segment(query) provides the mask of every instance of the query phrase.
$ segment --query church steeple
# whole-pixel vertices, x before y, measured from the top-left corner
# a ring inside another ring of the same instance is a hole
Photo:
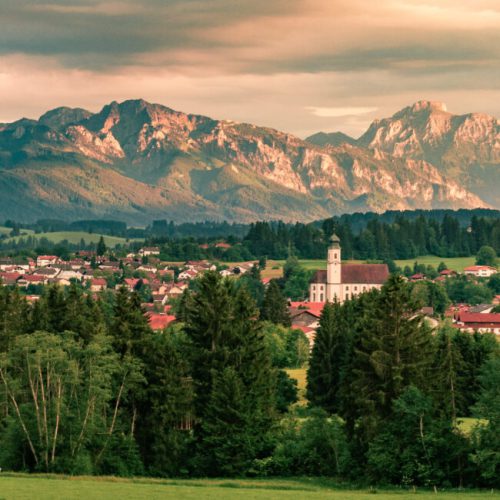
[[[340,239],[335,233],[330,237],[327,258],[327,300],[333,301],[336,297],[339,301],[341,292],[340,288],[341,280],[341,254]]]

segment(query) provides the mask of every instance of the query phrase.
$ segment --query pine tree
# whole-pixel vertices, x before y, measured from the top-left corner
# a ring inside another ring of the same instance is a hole
[[[276,280],[271,280],[268,285],[261,310],[261,318],[272,322],[276,324],[281,324],[288,327],[291,326],[291,319],[286,298],[284,297]]]
[[[379,424],[391,415],[393,401],[398,398],[407,387],[412,385],[422,390],[428,387],[428,369],[433,359],[433,345],[431,331],[418,314],[411,300],[409,289],[400,276],[391,276],[379,294],[373,296],[374,300],[366,309],[362,324],[362,336],[355,354],[354,378],[352,382],[353,397],[356,401],[358,417],[364,422],[364,430],[369,434],[375,431]]]

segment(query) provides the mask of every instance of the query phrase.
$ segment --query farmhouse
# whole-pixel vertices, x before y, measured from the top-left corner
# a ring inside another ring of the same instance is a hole
[[[460,312],[456,320],[455,326],[461,330],[468,332],[493,333],[500,336],[500,313],[480,313]]]
[[[316,272],[311,280],[309,288],[309,298],[310,302],[323,302],[336,300],[341,303],[362,293],[375,288],[380,289],[388,277],[389,271],[386,264],[341,264],[341,253],[340,240],[337,235],[333,235],[330,240],[327,256],[327,270],[320,270]]]
[[[497,273],[497,270],[493,267],[481,265],[477,265],[473,266],[466,267],[463,272],[467,275],[473,275],[479,277],[489,277],[492,275]]]

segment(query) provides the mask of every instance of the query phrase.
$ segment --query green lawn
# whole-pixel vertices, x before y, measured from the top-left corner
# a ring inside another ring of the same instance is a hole
[[[384,490],[370,491],[369,488],[357,490],[349,490],[338,486],[332,481],[311,478],[263,480],[179,480],[125,479],[106,477],[37,476],[2,474],[0,478],[0,499],[11,500],[35,499],[39,500],[54,499],[72,499],[91,498],[97,500],[119,498],[123,500],[141,499],[184,499],[188,500],[211,499],[222,500],[243,499],[250,500],[295,499],[308,500],[323,499],[346,500],[372,500],[374,492],[379,500],[403,499],[416,497],[422,500],[440,498],[465,498],[471,500],[480,500],[500,497],[498,493],[471,491],[473,492],[438,492],[438,494],[428,491]]]
[[[78,244],[83,238],[86,243],[96,243],[100,240],[101,234],[95,233],[89,233],[82,231],[76,231],[74,232],[54,232],[34,234],[37,239],[46,238],[51,242],[58,243],[64,240],[68,240],[69,243]],[[107,246],[113,247],[119,244],[124,244],[128,241],[124,238],[104,235],[104,240]],[[6,239],[6,242],[19,239],[22,236]]]

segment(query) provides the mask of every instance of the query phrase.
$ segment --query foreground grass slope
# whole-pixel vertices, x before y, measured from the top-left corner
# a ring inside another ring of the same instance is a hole
[[[0,478],[0,498],[7,500],[20,500],[36,498],[40,500],[64,498],[68,500],[84,498],[105,499],[177,499],[196,500],[200,499],[237,500],[291,499],[312,500],[326,498],[336,500],[372,500],[374,491],[367,489],[351,490],[340,487],[332,481],[311,478],[264,480],[182,480],[124,479],[108,477],[84,477],[20,475],[2,474]],[[376,499],[387,500],[415,497],[423,500],[439,498],[464,498],[468,500],[499,499],[500,494],[491,492],[465,491],[453,491],[436,493],[428,491],[411,492],[406,490],[377,490]]]

